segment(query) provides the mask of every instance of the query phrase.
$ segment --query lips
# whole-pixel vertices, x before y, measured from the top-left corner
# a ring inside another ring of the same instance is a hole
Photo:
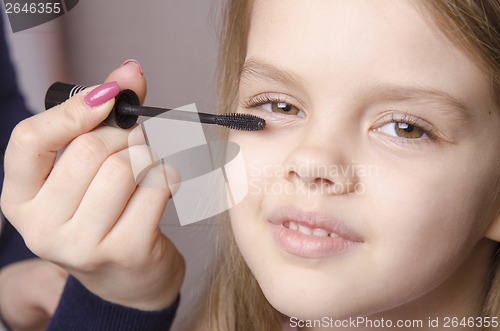
[[[283,250],[293,255],[312,258],[332,256],[344,253],[363,242],[362,237],[351,229],[344,223],[326,213],[314,211],[303,211],[293,207],[285,207],[274,210],[270,215],[268,219],[271,225],[271,231],[275,240]]]

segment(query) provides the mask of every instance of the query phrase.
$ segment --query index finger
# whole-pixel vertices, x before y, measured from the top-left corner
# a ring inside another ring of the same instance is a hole
[[[110,100],[99,106],[91,107],[83,100],[93,88],[81,92],[62,104],[53,108],[48,111],[34,116],[20,123],[13,132],[5,157],[5,176],[2,203],[7,202],[17,204],[32,199],[38,192],[50,173],[58,150],[65,146],[76,137],[91,130],[101,123],[108,115],[114,104],[114,98],[120,89],[130,89],[135,90],[142,104],[146,93],[146,82],[143,76],[143,70],[140,64],[134,60],[127,60],[104,80],[114,88],[114,93],[106,95]]]
[[[119,85],[115,82],[111,82],[92,89],[86,89],[60,105],[31,117],[23,121],[15,127],[8,145],[5,156],[5,175],[2,199],[2,204],[17,204],[32,199],[40,189],[51,170],[58,150],[63,147],[76,137],[93,129],[101,123],[110,112],[114,104],[114,98],[120,91]]]
[[[136,60],[131,59],[124,62],[120,67],[109,74],[105,80],[107,82],[116,81],[120,86],[122,90],[126,89],[130,89],[134,91],[139,98],[141,104],[143,103],[146,95],[147,87],[146,81],[143,76],[144,75],[142,67]]]

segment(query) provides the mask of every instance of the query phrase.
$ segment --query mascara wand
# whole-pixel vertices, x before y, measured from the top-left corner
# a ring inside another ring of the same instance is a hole
[[[185,111],[163,108],[140,106],[140,102],[137,95],[134,91],[127,89],[120,92],[115,98],[115,104],[110,114],[103,122],[108,125],[125,129],[132,127],[138,121],[138,116],[155,117],[161,115],[162,118],[185,121],[198,122],[223,126],[234,130],[251,131],[263,130],[266,125],[265,120],[257,116],[246,114],[237,114],[233,113],[229,114],[218,115]],[[45,98],[45,108],[48,109],[60,104],[86,88],[85,86],[56,82],[48,88]]]

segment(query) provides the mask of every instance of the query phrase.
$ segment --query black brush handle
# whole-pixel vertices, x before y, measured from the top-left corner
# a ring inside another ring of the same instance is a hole
[[[124,129],[127,129],[131,127],[138,121],[138,115],[123,115],[117,110],[121,107],[126,104],[137,106],[141,105],[139,99],[136,93],[129,89],[121,91],[115,98],[115,104],[111,112],[103,122],[103,123],[107,125]],[[49,87],[45,96],[45,108],[49,109],[62,103],[86,88],[87,87],[79,85],[57,82]]]

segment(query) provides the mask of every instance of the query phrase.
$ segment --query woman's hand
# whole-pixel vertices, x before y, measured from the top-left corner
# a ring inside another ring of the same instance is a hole
[[[142,153],[148,154],[147,146],[139,144],[129,147],[129,135],[131,131],[99,125],[113,108],[114,96],[104,93],[91,103],[85,90],[63,104],[21,122],[14,130],[5,155],[5,177],[1,206],[5,215],[23,236],[29,248],[36,254],[61,266],[73,275],[92,292],[104,299],[119,304],[145,310],[156,310],[167,307],[175,301],[182,283],[185,267],[183,259],[171,242],[160,232],[159,225],[162,213],[171,193],[168,188],[148,188],[138,186],[133,175],[129,153],[133,149],[135,155]],[[122,89],[133,89],[143,102],[146,86],[141,67],[136,62],[129,62],[109,75],[106,82],[116,81]],[[56,163],[56,152],[67,145],[65,150]]]
[[[38,259],[31,259],[11,264],[0,270],[0,313],[11,330],[16,331],[32,331],[45,330],[49,321],[57,306],[67,278],[67,274],[64,270],[49,262]]]

